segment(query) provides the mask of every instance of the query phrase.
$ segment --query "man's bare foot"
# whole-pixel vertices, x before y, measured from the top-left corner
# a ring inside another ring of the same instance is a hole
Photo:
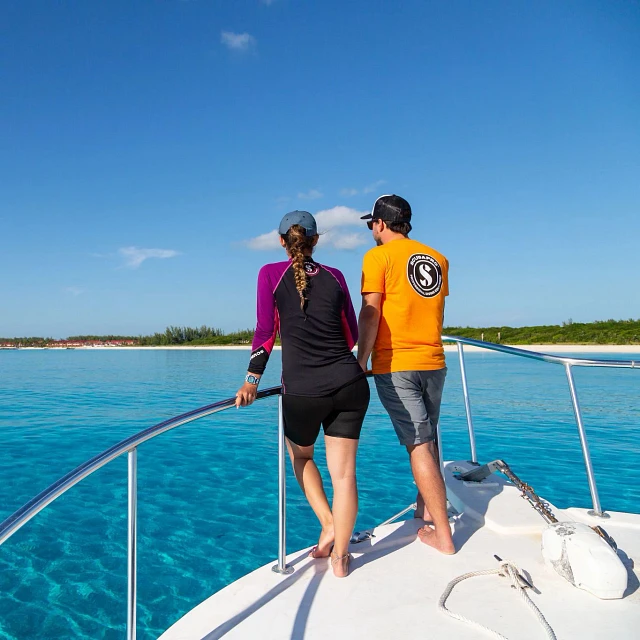
[[[450,535],[438,537],[435,529],[430,526],[426,526],[419,529],[417,533],[420,540],[424,543],[432,547],[446,555],[452,555],[456,553],[455,547]]]
[[[431,516],[419,491],[416,497],[416,508],[414,511],[414,519],[421,519],[427,522],[432,522]]]
[[[322,529],[319,539],[318,544],[313,548],[309,554],[310,557],[317,558],[324,558],[329,557],[333,546],[334,538],[334,529],[332,527],[326,529]]]
[[[427,522],[432,522],[432,519],[428,511],[424,505],[422,509],[418,506],[414,511],[414,519],[421,519]]]
[[[333,570],[335,576],[340,578],[347,577],[349,573],[349,568],[351,557],[349,553],[339,556],[331,552],[331,563]]]

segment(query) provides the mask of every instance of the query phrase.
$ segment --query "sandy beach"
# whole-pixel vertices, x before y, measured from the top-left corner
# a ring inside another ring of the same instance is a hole
[[[569,344],[558,344],[554,345],[505,345],[520,349],[548,353],[640,353],[640,345],[591,345]],[[251,345],[202,345],[196,346],[176,345],[174,346],[132,346],[76,347],[72,349],[85,350],[251,350]],[[465,352],[480,351],[493,352],[478,347],[465,345]],[[457,345],[444,345],[445,352],[457,352]],[[20,349],[44,349],[39,347],[23,347]],[[276,350],[281,349],[280,345],[276,346]]]

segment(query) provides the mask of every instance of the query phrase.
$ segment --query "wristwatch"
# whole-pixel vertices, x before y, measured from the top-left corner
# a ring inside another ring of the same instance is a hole
[[[261,378],[251,374],[248,374],[245,378],[245,382],[256,385],[256,387],[259,383],[260,379]]]

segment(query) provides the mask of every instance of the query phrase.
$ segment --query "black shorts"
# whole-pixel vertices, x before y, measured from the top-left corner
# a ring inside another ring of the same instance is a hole
[[[370,388],[366,377],[362,376],[327,396],[315,397],[290,395],[285,393],[283,397],[283,411],[285,435],[291,441],[299,446],[312,446],[316,440],[322,424],[326,436],[359,440],[361,429],[370,399]]]

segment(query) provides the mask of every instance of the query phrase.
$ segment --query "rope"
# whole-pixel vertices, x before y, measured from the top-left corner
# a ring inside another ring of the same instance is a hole
[[[553,630],[546,620],[541,612],[529,597],[522,583],[518,568],[515,564],[504,560],[497,569],[471,572],[460,576],[451,581],[447,586],[439,601],[438,606],[439,610],[448,615],[458,620],[485,632],[492,636],[501,640],[508,640],[505,636],[463,616],[455,613],[446,608],[445,603],[448,598],[457,584],[465,580],[476,576],[491,575],[497,575],[511,578],[512,586],[516,589],[526,605],[532,610],[540,623],[544,628],[548,638],[551,640],[557,640]]]

